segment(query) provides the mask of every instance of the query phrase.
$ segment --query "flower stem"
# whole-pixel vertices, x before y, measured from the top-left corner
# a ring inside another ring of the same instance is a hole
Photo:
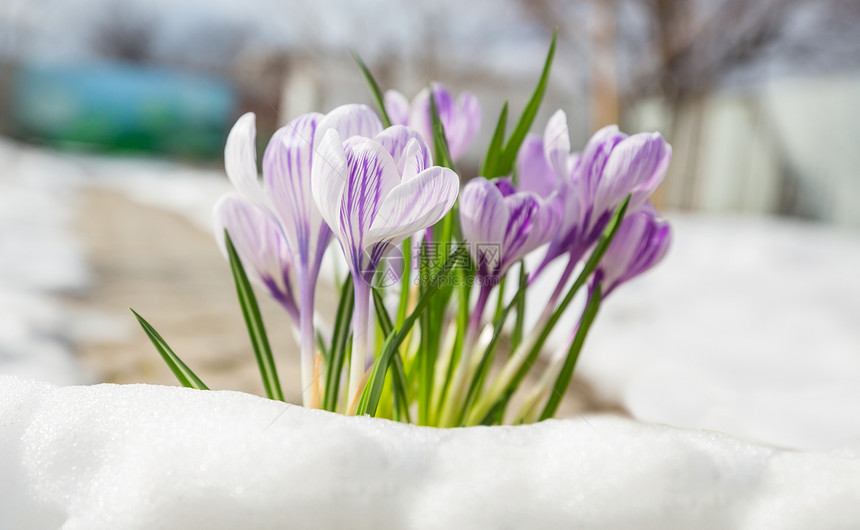
[[[447,392],[445,401],[439,419],[439,425],[453,427],[460,418],[454,417],[460,410],[468,382],[471,378],[475,367],[473,361],[475,347],[480,331],[480,326],[487,301],[493,286],[487,282],[481,285],[476,304],[471,316],[462,347],[461,354],[454,373],[449,392]],[[500,289],[499,296],[503,295]]]
[[[319,386],[315,384],[314,371],[316,350],[313,320],[314,316],[314,292],[315,282],[304,279],[299,287],[300,291],[300,322],[301,372],[303,395],[303,403],[305,407],[314,408],[320,408]]]
[[[361,386],[366,370],[368,336],[371,330],[369,323],[369,304],[370,286],[360,274],[353,274],[353,279],[355,302],[353,317],[353,336],[348,385],[348,407],[352,409],[352,403],[356,403],[362,390]]]

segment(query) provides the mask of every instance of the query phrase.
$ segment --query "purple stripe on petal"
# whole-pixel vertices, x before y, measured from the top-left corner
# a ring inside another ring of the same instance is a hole
[[[625,217],[612,243],[604,255],[598,269],[599,277],[604,284],[604,296],[608,296],[618,286],[645,272],[661,261],[665,257],[671,242],[671,230],[669,225],[650,204],[646,203],[641,209]]]
[[[385,197],[398,185],[400,180],[394,160],[382,145],[372,140],[366,140],[353,147],[346,153],[349,175],[340,206],[340,229],[345,247],[350,247],[351,257],[354,264],[360,267],[365,236],[370,230]]]
[[[662,180],[668,168],[672,150],[658,133],[641,133],[629,137],[618,143],[607,160],[602,177],[598,185],[594,201],[596,212],[614,208],[626,195],[636,192],[636,205],[631,199],[631,208],[637,209]]]
[[[317,235],[323,227],[322,217],[312,198],[311,181],[314,141],[317,126],[323,115],[314,113],[301,116],[293,120],[274,134],[264,154],[263,163],[264,186],[276,212],[280,218],[295,261],[309,267],[318,240]]]
[[[453,207],[459,192],[459,178],[452,170],[436,166],[422,172],[415,177],[396,186],[385,198],[371,228],[366,235],[365,245],[371,245],[380,241],[393,246],[420,229],[436,224]]]
[[[254,283],[269,290],[270,294],[291,312],[295,306],[291,276],[292,263],[286,241],[273,215],[240,196],[229,192],[221,198],[215,205],[213,217],[216,240],[224,255],[227,255],[224,230],[228,232],[250,280]]]
[[[397,163],[398,172],[403,175],[407,162],[412,163],[411,169],[415,172],[410,174],[410,178],[425,169],[433,165],[431,151],[421,134],[417,130],[400,125],[387,128],[373,139],[383,145]],[[409,155],[413,160],[407,159],[407,148],[411,142],[415,145]]]

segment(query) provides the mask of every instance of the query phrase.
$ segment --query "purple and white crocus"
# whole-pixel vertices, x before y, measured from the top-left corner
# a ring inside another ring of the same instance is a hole
[[[613,240],[603,256],[592,278],[592,291],[599,282],[602,286],[602,298],[606,298],[620,285],[644,273],[662,260],[670,247],[672,238],[670,225],[651,204],[646,202],[639,210],[626,216],[619,227]]]
[[[556,194],[552,192],[546,199],[531,191],[517,191],[508,179],[495,179],[491,181],[479,176],[471,181],[464,187],[460,202],[460,213],[461,229],[476,267],[476,275],[482,279],[477,306],[473,312],[467,337],[474,338],[489,293],[510,266],[519,261],[526,255],[549,241],[557,231],[563,215],[561,202]]]
[[[643,133],[627,136],[615,126],[604,127],[592,136],[582,153],[572,153],[566,115],[561,109],[548,120],[543,137],[529,135],[520,150],[517,165],[521,189],[531,190],[545,197],[556,191],[562,199],[564,215],[557,235],[551,242],[543,262],[535,274],[555,258],[567,254],[570,258],[564,281],[569,276],[576,264],[596,242],[615,210],[627,195],[632,195],[627,212],[632,213],[639,209],[662,181],[670,164],[671,148],[659,133]]]
[[[378,117],[370,108],[363,105],[344,105],[327,114],[311,113],[298,117],[277,131],[270,140],[263,157],[263,181],[258,180],[256,161],[254,115],[248,112],[239,119],[229,134],[225,150],[225,164],[228,176],[239,193],[227,194],[214,209],[216,235],[223,244],[223,230],[228,230],[251,280],[264,287],[287,311],[300,329],[302,380],[305,405],[316,406],[319,397],[314,384],[315,338],[313,326],[315,289],[323,255],[331,239],[331,231],[323,219],[312,198],[311,181],[315,152],[323,132],[332,129],[346,138],[356,135],[374,135],[383,129]],[[297,308],[292,285],[292,275],[298,286],[299,303]]]
[[[353,410],[362,391],[369,342],[375,337],[375,328],[369,321],[370,285],[377,266],[388,251],[414,233],[433,225],[444,217],[456,202],[459,189],[459,177],[452,170],[432,165],[430,151],[420,134],[404,126],[394,126],[369,137],[347,139],[336,129],[326,131],[318,147],[314,160],[312,184],[313,199],[341,246],[353,277],[355,298],[355,308],[353,320],[353,341],[348,388],[348,410]]]
[[[465,153],[475,138],[480,128],[481,120],[481,107],[476,97],[470,92],[463,92],[456,100],[447,88],[438,83],[432,83],[432,88],[438,113],[443,126],[450,153],[452,159],[457,160]],[[406,125],[420,132],[427,144],[432,145],[434,140],[429,95],[430,91],[425,88],[410,103],[406,96],[395,90],[387,90],[384,96],[385,109],[393,125]]]

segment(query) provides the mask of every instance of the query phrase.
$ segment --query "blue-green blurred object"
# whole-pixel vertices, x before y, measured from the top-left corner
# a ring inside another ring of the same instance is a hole
[[[22,139],[56,145],[115,150],[152,151],[182,156],[207,157],[220,155],[235,113],[237,97],[228,81],[219,78],[185,74],[157,68],[118,64],[99,64],[86,66],[24,65],[6,71],[6,128],[10,134]]]

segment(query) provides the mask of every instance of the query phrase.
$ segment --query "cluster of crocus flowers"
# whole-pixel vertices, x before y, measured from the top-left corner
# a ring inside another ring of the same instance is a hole
[[[262,181],[256,167],[254,115],[241,116],[229,135],[225,152],[226,173],[236,188],[217,203],[214,214],[216,235],[238,279],[244,276],[280,303],[299,333],[304,405],[350,414],[365,414],[445,427],[544,419],[555,411],[600,303],[620,286],[657,264],[666,254],[671,238],[670,227],[648,200],[665,175],[672,152],[656,132],[627,135],[610,126],[595,133],[581,152],[572,152],[565,113],[558,110],[546,124],[543,135],[525,135],[537,109],[526,112],[508,141],[504,142],[505,107],[485,159],[486,174],[462,183],[453,164],[466,153],[479,131],[482,109],[470,92],[455,98],[444,86],[434,83],[410,101],[397,91],[381,94],[367,71],[381,114],[364,105],[344,105],[324,114],[312,113],[295,118],[271,137],[262,159]],[[538,385],[526,390],[521,386],[552,329],[583,286],[586,304],[566,344],[551,357]],[[343,286],[336,314],[315,318],[315,298],[323,257],[344,262],[348,277],[330,278]],[[555,259],[567,262],[531,331],[524,330],[525,292]],[[403,257],[396,286],[375,281],[384,258]],[[510,351],[498,371],[495,353],[502,333],[509,333]],[[513,394],[526,393],[520,412],[506,410]],[[240,296],[244,315],[253,315],[253,296]],[[533,100],[541,98],[553,47]],[[528,271],[526,257],[538,251],[539,265]],[[494,311],[487,305],[494,292],[497,300]],[[258,336],[264,327],[248,325]],[[183,364],[174,373],[191,373]]]

